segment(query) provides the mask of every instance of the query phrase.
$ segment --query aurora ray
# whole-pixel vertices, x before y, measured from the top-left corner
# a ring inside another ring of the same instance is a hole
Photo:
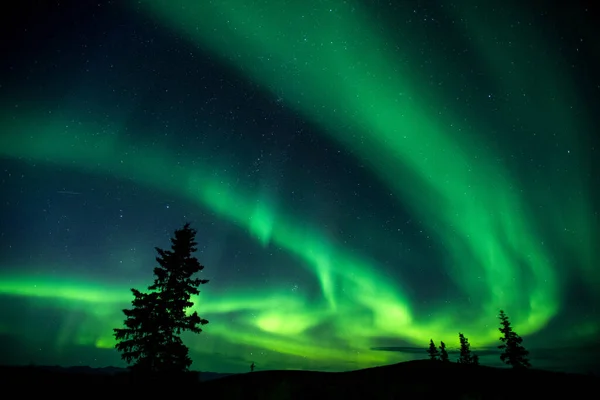
[[[370,176],[357,183],[377,187],[373,197],[390,209],[367,205],[337,212],[345,218],[314,218],[307,208],[298,210],[289,197],[265,183],[301,176],[295,190],[307,197],[317,186],[304,168],[278,172],[276,167],[260,180],[234,166],[244,163],[246,147],[230,154],[218,120],[194,134],[208,138],[200,144],[165,136],[170,124],[132,128],[130,120],[137,109],[147,108],[136,94],[124,106],[106,107],[111,91],[86,78],[74,82],[66,98],[58,98],[50,113],[34,102],[1,111],[0,157],[11,167],[26,165],[51,170],[86,174],[93,183],[114,178],[120,185],[184,202],[191,208],[209,212],[217,220],[254,240],[254,251],[265,256],[256,272],[270,269],[271,280],[237,283],[234,269],[214,266],[221,279],[197,299],[198,312],[212,322],[200,338],[189,338],[199,368],[212,368],[211,354],[260,354],[264,364],[285,367],[345,369],[399,361],[398,353],[369,350],[391,340],[420,347],[432,337],[451,342],[459,329],[467,333],[473,346],[495,345],[497,337],[494,315],[501,308],[507,309],[521,335],[538,335],[560,315],[568,292],[565,277],[573,278],[557,248],[570,252],[568,258],[589,279],[588,291],[597,298],[592,282],[598,282],[597,255],[592,244],[599,228],[588,220],[594,212],[593,195],[579,172],[585,169],[584,147],[567,131],[587,136],[590,123],[570,109],[577,99],[576,85],[560,79],[565,70],[562,66],[543,68],[545,81],[562,81],[555,91],[530,82],[533,66],[511,66],[511,60],[526,60],[527,46],[542,50],[551,48],[528,27],[528,42],[497,52],[488,46],[495,32],[508,32],[509,19],[497,19],[492,29],[481,12],[463,4],[438,14],[474,22],[453,27],[451,32],[482,38],[469,46],[482,66],[487,85],[511,98],[494,109],[499,115],[522,120],[522,133],[535,128],[543,138],[559,132],[556,146],[570,151],[547,150],[565,172],[531,179],[514,160],[513,150],[496,143],[499,116],[489,111],[480,115],[454,100],[462,71],[445,68],[449,55],[444,42],[432,43],[427,55],[407,43],[423,36],[424,31],[404,32],[406,43],[399,41],[392,26],[364,3],[333,1],[246,2],[239,0],[208,2],[155,0],[131,3],[122,13],[138,14],[188,43],[192,57],[209,51],[246,81],[271,93],[278,108],[283,105],[317,126],[318,146],[348,152],[356,165],[364,165]],[[49,266],[60,262],[76,266],[76,261],[54,256],[51,262],[2,260],[0,295],[25,301],[35,310],[48,306],[66,310],[65,323],[56,335],[56,346],[64,350],[71,344],[112,348],[111,329],[121,322],[120,309],[128,303],[128,285],[143,285],[144,279],[97,280]],[[409,242],[424,242],[440,256],[427,259],[427,249],[421,249],[419,269],[444,292],[461,294],[450,304],[447,294],[433,293],[425,300],[408,264],[389,241],[402,238],[375,224],[406,214],[425,239],[405,239]],[[513,107],[530,108],[532,103],[516,98],[520,90],[536,101],[539,115],[514,112]],[[125,78],[114,77],[108,88],[134,87],[135,72]],[[599,324],[577,321],[579,336],[592,337]],[[285,274],[301,275],[302,286],[290,289],[281,285]],[[206,108],[214,99],[207,94],[194,95],[203,102],[185,109]],[[353,241],[366,228],[372,250]],[[0,327],[5,334],[20,321],[12,315]],[[177,113],[171,106],[155,112],[161,120]],[[277,265],[265,255],[280,252],[286,266]],[[397,10],[396,18],[410,20],[416,10]],[[352,196],[351,184],[341,183],[343,198]],[[328,176],[325,168],[317,173],[332,181],[354,178]],[[550,50],[538,65],[554,65]],[[241,121],[233,130],[250,133]],[[256,113],[252,101],[244,99],[244,106]],[[475,97],[483,94],[478,88],[466,88]],[[85,192],[62,187],[54,192]],[[548,218],[536,209],[542,207],[555,218]],[[375,246],[386,243],[385,256]],[[372,222],[363,220],[377,209]],[[296,164],[312,158],[305,153]],[[383,203],[380,192],[393,200]],[[135,271],[146,268],[136,260]],[[138,251],[151,251],[153,243]],[[106,268],[119,272],[119,265]],[[85,112],[77,105],[85,101]],[[223,143],[213,148],[208,142]]]
[[[386,47],[385,36],[376,35],[376,24],[368,19],[358,3],[321,2],[316,12],[311,2],[292,2],[285,5],[248,5],[240,1],[209,3],[154,1],[144,5],[168,25],[185,32],[191,40],[202,44],[272,91],[286,93],[288,104],[323,126],[324,131],[348,147],[373,169],[402,200],[413,208],[453,254],[447,267],[456,269],[460,284],[481,302],[486,316],[507,304],[518,305],[518,321],[528,321],[521,328],[530,333],[543,327],[558,309],[557,283],[550,257],[536,238],[541,234],[524,212],[525,199],[517,193],[521,186],[503,165],[487,162],[498,157],[487,153],[475,135],[476,131],[458,123],[458,113],[446,109],[445,115],[436,115],[427,110],[444,108],[441,96],[421,96],[419,88],[419,76],[403,68],[401,57],[385,56],[394,50]],[[278,70],[276,66],[292,59],[294,79],[288,79],[289,70]],[[520,295],[526,292],[514,283],[531,277],[527,299]],[[480,270],[473,281],[466,281],[464,276],[475,267]],[[402,181],[420,182],[407,187]]]

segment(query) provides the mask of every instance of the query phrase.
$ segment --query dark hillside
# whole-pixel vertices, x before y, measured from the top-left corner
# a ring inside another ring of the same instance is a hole
[[[528,399],[549,396],[553,398],[585,398],[594,388],[598,381],[596,377],[531,370],[519,371],[486,367],[476,367],[457,364],[445,364],[427,361],[414,361],[393,365],[340,373],[330,373],[299,371],[267,371],[236,375],[205,383],[203,390],[219,395],[213,398],[226,399],[295,399],[316,398],[373,399],[386,399],[405,398],[409,394],[411,399],[440,397],[446,399]]]
[[[201,383],[196,372],[176,380],[165,375],[147,376],[132,376],[117,369],[109,372],[80,368],[0,367],[0,382],[4,388],[17,385],[22,395],[42,393],[46,395],[74,392],[98,395],[112,394],[153,395],[164,393],[175,395],[197,391],[209,399],[308,399],[321,398],[338,399],[427,399],[433,396],[445,399],[487,399],[586,398],[595,391],[599,382],[597,377],[535,370],[517,370],[434,362],[424,360],[340,373],[305,371],[264,371],[226,376]]]

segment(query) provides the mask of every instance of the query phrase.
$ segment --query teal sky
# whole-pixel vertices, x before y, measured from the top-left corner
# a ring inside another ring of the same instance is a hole
[[[0,333],[14,363],[121,365],[111,334],[122,322],[132,287],[143,288],[152,278],[154,246],[165,247],[172,232],[188,220],[198,231],[199,257],[210,283],[203,288],[194,308],[211,322],[200,336],[185,336],[197,370],[242,371],[253,361],[261,368],[344,370],[422,358],[430,338],[457,347],[460,330],[480,352],[498,345],[497,312],[504,308],[540,363],[545,349],[593,342],[598,334],[598,149],[592,68],[598,57],[591,44],[592,32],[584,22],[574,27],[567,22],[587,11],[576,7],[563,15],[511,2],[418,6],[409,2],[387,5],[356,1],[223,1],[157,0],[104,4],[91,13],[85,5],[46,6],[47,21],[30,15],[24,8],[17,16],[25,30],[17,32],[1,76],[0,155],[3,194],[0,269]],[[483,363],[497,365],[497,355],[485,353]]]

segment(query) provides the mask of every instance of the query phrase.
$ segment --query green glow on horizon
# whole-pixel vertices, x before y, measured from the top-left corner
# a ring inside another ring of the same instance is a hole
[[[459,322],[451,317],[454,313],[451,306],[432,311],[433,318],[417,322],[411,312],[410,298],[403,292],[400,282],[391,282],[379,274],[381,267],[333,246],[316,230],[286,215],[279,215],[275,218],[265,220],[272,243],[279,245],[303,260],[321,284],[325,303],[314,304],[261,288],[260,301],[252,301],[256,294],[243,297],[235,293],[215,298],[200,298],[198,310],[208,318],[237,311],[251,311],[256,317],[246,316],[241,329],[207,329],[207,335],[220,334],[226,341],[263,345],[282,353],[305,357],[316,353],[338,359],[344,351],[318,345],[316,338],[309,337],[308,328],[325,321],[335,325],[330,337],[347,339],[351,349],[363,351],[359,357],[366,366],[394,359],[398,355],[379,352],[365,352],[370,339],[385,335],[401,337],[417,344],[430,335],[452,338]],[[235,192],[223,174],[216,177],[209,169],[197,165],[189,169],[164,150],[160,155],[149,149],[139,149],[135,154],[123,155],[131,145],[117,135],[102,137],[86,134],[94,131],[94,126],[83,123],[74,131],[64,131],[65,122],[37,117],[36,123],[46,128],[32,136],[31,125],[23,122],[33,120],[25,116],[9,127],[10,134],[0,138],[0,146],[5,156],[50,162],[96,174],[110,174],[173,193],[198,202],[252,233],[255,228],[256,203],[248,193]],[[84,282],[68,283],[53,281],[16,278],[1,287],[0,293],[27,297],[33,295],[60,300],[111,302],[119,298],[126,307],[125,297],[130,293],[123,287],[118,288],[123,294],[116,295],[116,289],[105,291],[104,297]],[[478,320],[459,324],[472,333],[473,342],[483,344],[496,340],[495,327],[486,328]],[[114,312],[107,320],[103,335],[89,335],[85,343],[93,342],[105,346],[110,342],[111,328],[121,323],[120,307],[114,307]],[[371,313],[370,324],[356,323],[361,312]],[[47,284],[44,290],[35,292],[32,286]],[[333,281],[345,292],[334,289]],[[175,165],[179,165],[177,173],[171,169]],[[293,341],[288,345],[272,346]],[[265,241],[263,235],[256,240]]]
[[[495,316],[499,308],[505,308],[522,336],[540,331],[560,309],[559,277],[549,249],[540,244],[543,233],[527,212],[528,200],[519,192],[521,185],[503,164],[492,162],[496,155],[476,141],[476,137],[449,111],[441,116],[430,112],[439,99],[420,96],[421,78],[401,69],[370,22],[357,4],[328,1],[319,2],[324,12],[309,17],[315,5],[308,1],[256,5],[240,0],[209,2],[155,0],[140,3],[161,22],[187,35],[190,41],[209,48],[269,90],[283,94],[289,105],[322,126],[324,132],[354,152],[387,186],[405,206],[411,207],[449,255],[445,269],[472,299],[475,318],[463,319],[452,305],[436,305],[427,317],[416,315],[407,288],[410,282],[392,282],[380,272],[384,269],[365,254],[359,255],[335,245],[315,226],[281,208],[275,208],[268,197],[234,185],[235,179],[216,166],[193,163],[165,147],[139,147],[135,153],[129,151],[136,143],[129,143],[119,131],[96,136],[106,129],[77,115],[49,116],[33,112],[0,116],[5,132],[0,137],[0,156],[58,165],[99,175],[110,175],[185,198],[239,226],[265,247],[276,244],[297,258],[321,285],[321,303],[270,288],[259,288],[259,293],[233,290],[214,298],[200,294],[197,311],[212,322],[191,347],[202,351],[207,340],[215,344],[244,345],[324,362],[343,362],[352,351],[359,366],[371,366],[397,360],[398,354],[368,351],[378,337],[396,337],[425,348],[430,337],[453,344],[458,330],[465,332],[474,347],[497,343],[498,334]],[[128,291],[108,285],[18,277],[0,284],[0,294],[43,298],[52,301],[82,303],[127,305]],[[83,325],[79,341],[112,348],[111,329],[123,323],[119,305],[110,315],[103,314]],[[577,203],[567,210],[576,221],[586,221]],[[294,79],[278,66],[293,59]],[[350,125],[361,134],[351,134],[339,127]],[[313,329],[326,325],[324,334],[314,335]],[[81,124],[65,129],[72,119],[80,120]],[[226,318],[235,312],[242,314],[232,322]]]
[[[45,299],[52,298],[63,300],[76,303],[91,303],[95,305],[103,304],[107,304],[111,307],[115,304],[121,304],[133,300],[127,291],[129,289],[125,286],[118,288],[111,288],[103,285],[85,281],[66,281],[50,276],[46,276],[30,277],[32,276],[5,275],[0,282],[0,293],[6,295]]]

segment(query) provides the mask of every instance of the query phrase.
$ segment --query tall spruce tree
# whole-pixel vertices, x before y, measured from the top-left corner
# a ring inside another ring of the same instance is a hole
[[[527,368],[531,367],[528,357],[529,353],[522,344],[523,340],[519,335],[514,332],[508,317],[503,310],[500,310],[499,318],[501,322],[501,326],[499,329],[503,336],[499,339],[503,342],[498,348],[503,351],[500,356],[500,359],[505,363],[515,368]]]
[[[461,333],[459,333],[460,349],[460,353],[458,361],[458,363],[465,364],[472,364],[473,362],[472,356],[470,348],[470,345],[467,338]]]
[[[449,362],[449,357],[447,352],[445,343],[442,340],[440,343],[440,360],[443,362]]]
[[[188,331],[196,333],[202,332],[200,326],[209,323],[206,319],[200,318],[196,311],[188,315],[187,310],[194,305],[190,296],[199,294],[198,286],[209,282],[205,279],[191,278],[194,274],[200,272],[204,268],[192,254],[196,251],[195,232],[187,222],[182,229],[176,230],[171,242],[171,251],[155,248],[159,256],[155,259],[159,265],[154,270],[155,279],[153,284],[148,287],[149,293],[144,293],[135,289],[131,289],[134,296],[131,309],[122,310],[126,317],[124,322],[125,328],[113,330],[117,341],[116,349],[121,352],[121,358],[131,365],[132,370],[142,372],[160,372],[179,373],[187,371],[192,362],[188,354],[188,348],[180,339],[181,332]]]
[[[437,348],[434,343],[432,339],[430,339],[430,342],[429,347],[427,351],[429,355],[430,360],[438,360],[439,353]]]

